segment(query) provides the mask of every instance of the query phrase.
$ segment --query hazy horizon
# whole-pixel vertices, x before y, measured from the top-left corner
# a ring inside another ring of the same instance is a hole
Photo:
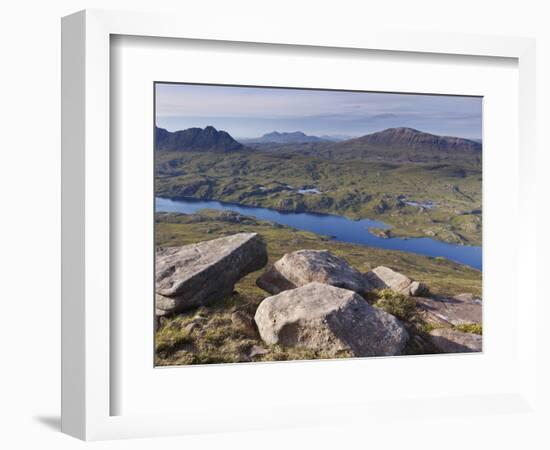
[[[156,126],[172,131],[195,127],[204,128],[209,125],[227,132],[237,139],[256,138],[273,131],[284,132],[300,131],[308,135],[320,136],[327,135],[361,136],[393,127],[409,127],[433,134],[475,139],[482,139],[482,98],[478,97],[338,91],[283,88],[269,88],[184,84],[156,83]]]

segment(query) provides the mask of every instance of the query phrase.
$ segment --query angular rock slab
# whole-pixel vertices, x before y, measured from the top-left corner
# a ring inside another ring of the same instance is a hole
[[[389,356],[401,354],[409,338],[407,331],[401,323],[393,316],[380,309],[371,306],[359,295],[352,291],[317,282],[313,282],[301,287],[283,292],[277,295],[267,298],[260,303],[255,315],[255,320],[261,337],[266,344],[291,347],[298,346],[325,352],[332,357],[346,351],[357,357],[374,356]]]
[[[272,294],[277,294],[284,291],[306,285],[311,282],[318,282],[354,291],[363,295],[374,289],[360,272],[347,263],[344,259],[340,258],[325,250],[299,250],[286,254],[273,264],[256,282],[259,287]]]
[[[477,334],[461,332],[460,331],[448,328],[441,328],[430,331],[429,338],[432,344],[441,351],[447,353],[482,352],[482,336]]]
[[[429,298],[417,297],[416,300],[417,307],[425,314],[427,320],[432,322],[455,325],[459,325],[469,323],[480,323],[482,320],[482,304],[481,300],[467,294],[465,294],[452,298],[447,298],[439,297]]]
[[[481,305],[481,298],[477,297],[470,293],[462,293],[457,295],[456,296],[455,294],[454,299],[459,300],[464,302],[477,303]]]
[[[388,288],[402,294],[410,296],[417,296],[426,295],[430,292],[428,286],[420,282],[412,280],[406,276],[387,267],[383,266],[379,266],[364,275],[369,282],[369,283],[379,290]]]
[[[156,252],[156,305],[157,315],[178,312],[189,308],[207,304],[231,293],[236,282],[245,275],[261,268],[267,263],[267,253],[265,244],[257,233],[240,233],[233,235],[180,247],[159,248]]]

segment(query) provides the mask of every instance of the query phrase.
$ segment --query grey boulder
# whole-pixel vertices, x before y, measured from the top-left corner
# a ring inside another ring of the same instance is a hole
[[[420,296],[429,294],[429,290],[428,286],[420,282],[411,280],[410,278],[385,266],[379,266],[366,274],[365,277],[376,289],[390,289],[399,293],[410,296]]]
[[[350,290],[334,287],[324,283],[312,282],[296,289],[288,290],[263,300],[256,311],[255,320],[261,337],[266,344],[290,347],[298,346],[320,351],[332,357],[347,353],[360,357],[371,356],[388,356],[401,354],[409,338],[407,331],[395,317],[377,308],[371,306],[358,294]]]
[[[207,304],[222,298],[232,292],[235,283],[245,275],[261,268],[267,263],[267,253],[265,244],[257,233],[239,233],[233,235],[199,243],[178,247],[158,248],[156,254],[156,315],[162,315],[182,311],[189,308]]]
[[[448,328],[441,328],[430,331],[429,338],[432,344],[439,350],[444,353],[482,352],[482,336],[477,334],[463,332]]]
[[[306,285],[311,282],[318,282],[350,290],[363,295],[374,289],[360,272],[347,263],[344,259],[340,258],[325,250],[299,250],[286,254],[277,261],[263,274],[258,278],[257,283],[259,287],[272,294],[277,294],[284,291]]]

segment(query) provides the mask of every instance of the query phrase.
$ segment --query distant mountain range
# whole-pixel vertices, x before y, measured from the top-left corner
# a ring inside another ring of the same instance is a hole
[[[241,139],[241,142],[248,144],[295,144],[340,142],[344,145],[348,143],[353,145],[360,144],[391,147],[396,148],[423,149],[449,151],[481,151],[481,140],[472,140],[456,137],[440,136],[427,133],[412,128],[402,127],[391,128],[356,138],[352,138],[344,135],[324,135],[320,137],[316,136],[308,135],[300,131],[292,132],[281,132],[275,131],[265,134],[261,137],[255,138]]]
[[[309,136],[302,132],[276,132],[268,133],[255,140],[242,140],[247,146],[231,137],[229,133],[208,126],[204,128],[190,128],[185,130],[170,132],[162,128],[156,127],[156,148],[160,151],[205,151],[223,153],[242,151],[266,151],[297,152],[308,155],[341,160],[364,159],[425,162],[448,161],[465,158],[479,160],[481,159],[482,142],[456,137],[440,136],[405,127],[391,128],[356,138],[338,141]]]
[[[157,126],[155,139],[156,143],[156,149],[160,151],[209,151],[225,153],[244,150],[244,145],[232,138],[228,132],[216,130],[213,126],[208,126],[204,129],[198,128],[191,128],[179,131],[171,132]]]
[[[347,135],[342,135],[338,134],[336,135],[324,135],[320,136],[321,139],[326,141],[330,141],[335,142],[348,140],[353,138],[352,137]]]
[[[262,144],[263,143],[289,144],[296,143],[311,143],[329,141],[332,139],[325,139],[315,136],[307,135],[301,131],[291,132],[283,132],[273,131],[262,136],[258,138],[254,138],[242,139],[243,142],[248,143]]]

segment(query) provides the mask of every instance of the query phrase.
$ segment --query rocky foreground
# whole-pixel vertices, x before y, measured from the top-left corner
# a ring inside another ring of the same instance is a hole
[[[156,277],[157,353],[178,352],[187,357],[188,363],[224,362],[198,359],[192,356],[200,352],[201,340],[215,345],[220,336],[216,327],[226,326],[222,321],[208,321],[201,310],[231,300],[230,326],[242,361],[265,360],[267,356],[285,352],[300,358],[319,358],[381,356],[424,353],[478,352],[482,350],[481,322],[482,300],[470,294],[460,294],[450,298],[430,294],[429,286],[385,266],[378,266],[366,273],[361,273],[343,259],[325,250],[302,249],[288,253],[268,267],[255,281],[268,294],[254,306],[242,298],[233,290],[241,278],[267,265],[268,257],[265,243],[257,233],[238,233],[224,237],[180,247],[161,247],[157,249]]]
[[[230,236],[180,247],[159,248],[156,253],[156,315],[161,316],[184,311],[190,308],[205,305],[231,294],[236,282],[247,274],[263,267],[267,262],[267,254],[264,242],[254,233],[240,233]]]
[[[397,318],[381,309],[369,305],[364,298],[352,291],[317,282],[311,282],[298,288],[289,290],[265,299],[259,306],[254,317],[261,337],[267,345],[298,346],[325,351],[328,355],[334,357],[341,353],[362,357],[369,356],[391,356],[401,354],[409,339],[407,331]]]

